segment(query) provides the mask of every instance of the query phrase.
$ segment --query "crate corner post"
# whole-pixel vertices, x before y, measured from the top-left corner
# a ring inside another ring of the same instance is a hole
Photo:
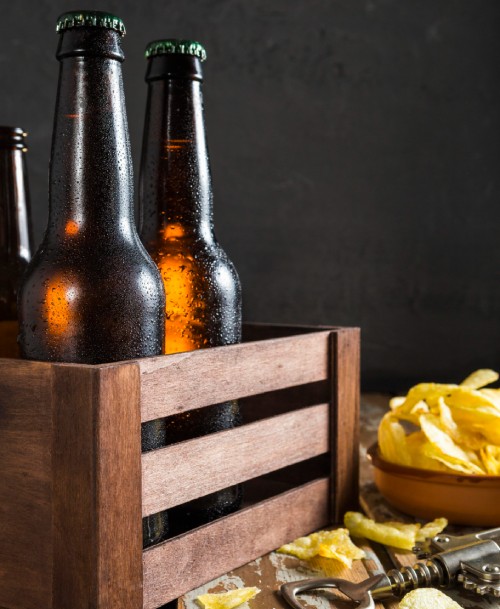
[[[51,364],[13,359],[0,359],[0,606],[10,609],[52,609],[52,507],[51,503],[52,481],[51,459],[52,439]]]
[[[360,328],[336,328],[330,334],[331,397],[331,447],[332,469],[331,503],[331,520],[335,523],[342,522],[345,511],[358,508],[359,502],[359,449],[358,445],[359,431],[360,387]]]
[[[53,458],[53,609],[83,609],[89,607],[100,609],[142,609],[141,449],[140,439],[139,369],[137,364],[131,362],[105,366],[54,365],[52,394],[54,423]]]

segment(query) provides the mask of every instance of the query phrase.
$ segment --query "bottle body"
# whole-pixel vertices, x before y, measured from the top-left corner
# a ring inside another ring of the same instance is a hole
[[[26,158],[25,134],[22,129],[0,126],[0,357],[17,358],[19,354],[17,339],[19,331],[17,305],[17,296],[20,280],[31,258],[32,242]]]
[[[140,241],[134,220],[132,169],[121,69],[123,58],[118,31],[91,26],[66,29],[61,33],[57,56],[61,63],[54,126],[49,176],[49,221],[43,241],[26,271],[19,299],[21,355],[27,359],[94,364],[132,359],[162,354],[164,338],[164,289],[158,270]],[[166,536],[166,522],[151,516],[144,524],[156,541]]]
[[[93,248],[91,244],[73,243],[55,247],[45,244],[38,251],[26,273],[20,298],[21,342],[21,353],[23,357],[34,360],[97,364],[161,354],[163,317],[158,312],[158,302],[162,300],[156,286],[156,275],[131,242],[127,242]]]
[[[116,58],[119,36],[115,31],[83,29],[63,32],[58,56],[61,62],[49,177],[49,222],[42,244],[30,264],[24,280],[20,300],[22,356],[29,359],[86,363],[93,364],[161,354],[163,343],[163,317],[161,310],[164,297],[157,270],[139,240],[133,220],[131,160],[121,74],[121,62]],[[101,55],[70,54],[73,48],[92,47],[92,37],[108,51]]]
[[[225,253],[215,240],[208,243],[204,240],[187,238],[170,238],[155,246],[146,242],[147,249],[160,270],[166,292],[165,353],[175,353],[238,343],[241,339],[241,293],[238,277],[233,265]]]
[[[203,116],[200,63],[196,57],[171,55],[150,58],[147,78],[149,86],[140,181],[141,239],[161,272],[166,295],[165,353],[174,353],[237,343],[241,340],[241,288],[235,268],[215,238],[213,229],[211,180]],[[237,402],[231,402],[170,417],[165,420],[165,443],[172,443],[234,427],[241,422]],[[241,487],[235,486],[170,510],[169,516],[173,532],[178,533],[235,510],[241,505]]]

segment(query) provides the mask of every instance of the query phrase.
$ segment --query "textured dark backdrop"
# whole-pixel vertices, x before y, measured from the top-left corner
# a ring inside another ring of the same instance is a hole
[[[16,0],[2,3],[0,27],[0,123],[18,125],[29,131],[29,168],[37,244],[45,227],[47,208],[47,171],[58,70],[54,26],[57,14],[76,7],[115,11],[126,23],[124,74],[134,160],[138,169],[145,100],[143,48],[150,39],[182,36],[201,40],[207,48],[205,99],[216,199],[217,236],[236,264],[243,282],[246,319],[296,323],[360,325],[363,332],[363,376],[365,387],[392,388],[418,378],[456,380],[476,366],[499,367],[500,291],[499,252],[500,230],[500,1],[491,0],[201,0],[80,2]]]

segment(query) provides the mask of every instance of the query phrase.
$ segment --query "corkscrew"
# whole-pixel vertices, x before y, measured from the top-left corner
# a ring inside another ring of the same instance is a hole
[[[356,609],[375,609],[375,601],[401,596],[414,589],[424,587],[450,588],[459,583],[466,589],[481,595],[490,595],[500,599],[500,527],[475,534],[462,536],[438,535],[431,540],[429,552],[422,553],[420,548],[415,549],[417,556],[426,561],[416,563],[413,567],[405,567],[375,574],[363,582],[355,583],[336,578],[317,578],[303,580],[282,585],[280,589],[283,597],[293,609],[300,609],[304,607],[297,598],[298,593],[311,593],[320,589],[335,588],[354,602]]]

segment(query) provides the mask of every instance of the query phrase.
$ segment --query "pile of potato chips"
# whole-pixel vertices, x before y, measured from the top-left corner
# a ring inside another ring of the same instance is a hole
[[[391,411],[384,416],[379,426],[378,443],[382,457],[389,462],[424,469],[453,473],[481,475],[500,475],[500,389],[483,388],[499,379],[498,373],[484,368],[473,373],[459,385],[450,384],[422,383],[411,388],[406,397],[395,397],[390,402]]]

